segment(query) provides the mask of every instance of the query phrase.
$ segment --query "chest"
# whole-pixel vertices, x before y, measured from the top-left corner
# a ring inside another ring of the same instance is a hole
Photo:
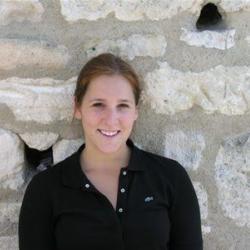
[[[121,174],[117,173],[110,174],[92,173],[87,173],[86,176],[91,183],[89,189],[83,185],[83,190],[64,189],[60,196],[56,198],[60,201],[60,207],[54,209],[56,212],[55,235],[59,250],[78,249],[91,249],[95,250],[100,249],[132,250],[141,249],[147,250],[158,249],[165,249],[169,239],[170,221],[161,190],[156,190],[157,184],[153,185],[150,179],[151,175],[146,176],[141,174],[131,174],[127,172],[125,176],[121,170]],[[116,205],[118,209],[113,210],[104,199],[101,195],[90,190],[92,185],[101,193],[107,197],[112,205]],[[119,192],[123,187],[126,192]],[[124,208],[121,213],[118,208]]]
[[[116,209],[117,197],[119,181],[119,171],[111,171],[103,173],[101,172],[99,172],[95,171],[97,172],[93,172],[85,173],[85,174],[89,180],[95,187],[98,191],[104,195],[109,200],[112,205],[114,209]]]

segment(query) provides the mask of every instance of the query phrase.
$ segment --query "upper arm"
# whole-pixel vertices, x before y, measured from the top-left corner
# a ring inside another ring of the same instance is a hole
[[[194,188],[190,179],[186,171],[182,166],[178,164],[178,173],[175,180],[175,184],[174,199],[173,204],[170,210],[171,229],[170,234],[170,250],[203,250],[202,242],[201,221],[200,214],[200,210],[197,197]]]
[[[19,238],[19,249],[22,250],[55,250],[53,235],[52,216],[52,208],[51,203],[47,189],[47,183],[41,180],[40,176],[34,176],[28,185],[25,192],[22,203],[19,216],[18,234]]]

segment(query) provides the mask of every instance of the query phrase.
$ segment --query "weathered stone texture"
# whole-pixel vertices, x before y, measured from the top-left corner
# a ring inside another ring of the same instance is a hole
[[[250,45],[250,36],[247,36],[245,39],[248,44]]]
[[[17,235],[15,236],[4,236],[0,237],[0,242],[1,250],[16,250],[20,249],[18,247],[18,237]]]
[[[94,0],[90,1],[86,0],[60,0],[61,4],[61,12],[67,21],[72,22],[77,21],[81,19],[94,20],[101,18],[105,18],[108,14],[113,13],[117,19],[125,21],[132,21],[139,20],[147,18],[153,20],[159,20],[167,18],[171,18],[180,13],[186,11],[193,13],[198,16],[200,12],[201,8],[204,3],[204,0],[191,0],[183,1],[179,0],[175,1],[167,0],[158,0],[156,5],[156,2],[151,0],[143,0],[145,1],[137,0]],[[242,9],[246,10],[250,10],[250,4],[249,0],[236,1],[232,0],[223,0],[219,2],[217,0],[216,3],[224,10],[228,12],[232,12],[237,11]]]
[[[78,150],[81,145],[82,145],[84,141],[81,137],[80,139],[70,140],[68,140],[64,139],[59,141],[55,144],[53,146],[53,154],[54,164],[55,164],[63,160]]]
[[[207,193],[205,189],[200,182],[193,182],[193,185],[195,189],[197,197],[199,201],[200,210],[201,214],[201,219],[207,219],[208,213],[208,200]]]
[[[208,215],[208,198],[207,193],[205,189],[201,183],[199,182],[193,182],[193,185],[198,199],[199,203],[201,218],[202,220],[206,220]],[[202,232],[203,234],[207,234],[211,232],[211,227],[208,225],[203,225],[202,223]]]
[[[212,113],[217,112],[228,115],[240,115],[249,112],[250,94],[250,81],[249,77],[250,73],[250,68],[246,66],[225,67],[221,65],[199,73],[189,72],[182,72],[172,68],[165,62],[159,62],[160,67],[152,72],[148,73],[145,78],[145,87],[142,94],[142,101],[150,103],[155,112],[165,114],[173,114],[183,110],[187,110],[193,107],[193,105],[197,105],[204,109],[205,113]]]
[[[202,151],[204,150],[205,146],[205,141],[202,135],[198,133],[194,132],[189,132],[185,133],[182,131],[176,131],[172,133],[168,133],[165,138],[165,147],[164,154],[166,157],[174,159],[181,163],[184,167],[188,169],[197,170],[199,166],[200,162],[202,158]]]
[[[70,56],[66,47],[62,45],[56,46],[51,45],[45,41],[30,41],[14,39],[0,39],[0,70],[11,70],[15,69],[19,67],[24,67],[33,66],[48,69],[59,69],[66,66],[70,58]]]
[[[203,225],[202,226],[202,233],[203,235],[207,234],[211,232],[211,226]]]
[[[6,188],[16,189],[23,184],[24,180],[22,175],[22,171],[24,167],[24,146],[22,142],[19,138],[18,136],[11,132],[6,130],[0,129],[0,175],[1,187]]]
[[[0,103],[6,104],[14,114],[16,119],[22,121],[34,121],[43,124],[49,124],[53,122],[64,120],[70,122],[73,117],[73,93],[75,86],[75,77],[66,81],[56,80],[50,78],[32,79],[25,79],[13,77],[0,81]]]
[[[128,1],[126,0],[96,0],[92,1],[84,0],[74,0],[70,1],[66,0],[60,0],[61,4],[61,12],[67,21],[76,21],[80,19],[95,20],[100,18],[104,18],[110,13],[114,13],[117,19],[125,21],[133,21],[148,18],[154,20],[158,20],[166,18],[170,18],[183,11],[188,10],[193,10],[198,9],[202,1],[201,0],[179,1],[161,0],[157,1],[157,5],[154,1],[150,0],[143,1],[139,0]]]
[[[219,5],[224,11],[229,12],[233,12],[241,10],[249,11],[250,9],[250,1],[248,0],[222,0]]]
[[[27,132],[22,134],[19,134],[19,135],[22,139],[30,148],[34,148],[41,151],[41,150],[45,150],[52,146],[57,140],[59,136],[58,134],[50,132],[46,132],[47,131],[43,132],[31,133]]]
[[[114,53],[119,55],[123,58],[127,58],[132,61],[135,57],[142,56],[159,57],[164,55],[166,49],[167,43],[164,36],[160,35],[145,35],[135,34],[125,39],[109,40],[99,41],[95,41],[92,46],[92,48],[87,51],[88,57],[96,56],[101,53],[108,52]]]
[[[217,155],[215,165],[215,177],[219,193],[218,194],[219,202],[226,216],[234,220],[238,226],[246,226],[250,227],[250,191],[249,187],[250,179],[249,172],[250,174],[250,133],[245,134],[226,139],[222,144]]]
[[[230,30],[213,31],[207,30],[199,32],[195,31],[190,31],[184,28],[182,28],[182,33],[180,37],[180,40],[186,42],[188,45],[200,47],[203,46],[206,48],[214,48],[222,50],[229,49],[235,46],[234,37],[236,31],[234,29]]]
[[[44,9],[40,1],[36,0],[22,0],[24,1],[16,0],[0,0],[0,25],[6,25],[14,21],[16,22],[29,21],[33,22],[37,22],[41,21],[42,15],[44,11]]]
[[[18,223],[20,207],[21,207],[21,203],[19,202],[8,202],[10,203],[4,202],[0,202],[0,232],[3,233],[7,231],[11,226],[12,224],[16,224]]]

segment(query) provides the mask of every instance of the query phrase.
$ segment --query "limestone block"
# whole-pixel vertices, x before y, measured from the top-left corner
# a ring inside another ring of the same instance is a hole
[[[7,189],[11,189],[17,191],[24,183],[25,182],[24,177],[24,166],[22,166],[22,170],[16,173],[10,174],[0,183],[0,188]]]
[[[250,191],[249,187],[250,179],[250,133],[245,133],[247,134],[238,135],[231,138],[228,138],[222,143],[216,158],[215,165],[215,178],[218,189],[218,196],[219,202],[226,216],[234,220],[238,226],[246,226],[250,227]]]
[[[145,86],[142,92],[141,99],[143,103],[150,103],[156,113],[167,114],[174,114],[180,111],[187,110],[193,107],[195,104],[201,107],[206,113],[210,114],[216,112],[228,115],[240,115],[249,112],[250,94],[250,67],[242,66],[227,67],[220,65],[198,73],[189,71],[183,72],[172,68],[165,62],[159,62],[159,68],[147,74],[145,78]]]
[[[88,57],[92,57],[105,52],[110,52],[115,54],[119,54],[122,57],[131,60],[138,56],[142,56],[159,57],[164,55],[166,49],[167,43],[164,36],[160,35],[147,35],[135,34],[125,39],[110,40],[96,41],[92,46],[96,50],[90,49],[87,51]]]
[[[175,1],[167,0],[158,0],[157,2],[150,0],[140,1],[142,0],[95,0],[91,1],[85,0],[60,0],[61,4],[61,12],[67,21],[72,22],[82,19],[92,20],[96,20],[100,18],[105,18],[109,13],[114,13],[116,18],[125,21],[129,21],[142,20],[146,18],[153,20],[160,20],[166,18],[170,18],[181,12],[189,10],[193,12],[200,8],[203,1],[201,0],[195,0],[183,1],[179,0]]]
[[[76,78],[74,77],[65,81],[48,78],[32,79],[18,78],[14,77],[6,79],[0,81],[0,102],[8,106],[15,116],[16,119],[22,121],[34,121],[43,124],[50,124],[50,123],[64,120],[70,122],[73,118],[73,94],[75,87]]]
[[[250,35],[246,37],[245,40],[250,46]]]
[[[1,250],[17,250],[19,249],[18,244],[18,236],[16,235],[12,236],[4,236],[0,237],[0,242]]]
[[[59,141],[55,144],[53,146],[53,154],[54,164],[55,164],[63,160],[78,150],[81,145],[82,145],[84,141],[83,138],[79,138],[79,139],[72,140],[68,140],[64,139]]]
[[[199,182],[193,182],[193,185],[198,199],[200,210],[201,218],[202,220],[206,220],[208,215],[208,198],[207,193],[205,189],[201,183]],[[211,231],[211,226],[202,224],[202,232],[204,235],[210,233]]]
[[[43,68],[48,69],[58,69],[64,67],[69,62],[70,56],[66,47],[62,45],[53,46],[48,43],[44,41],[27,41],[19,39],[0,39],[0,58],[1,56],[0,65],[0,70],[12,70],[18,67],[27,67],[31,66]]]
[[[167,18],[171,18],[180,13],[187,11],[198,16],[202,7],[204,4],[204,0],[188,0],[184,1],[180,0],[173,1],[169,0],[160,0],[156,1],[148,0],[140,1],[142,0],[91,0],[93,1],[85,0],[60,0],[61,6],[61,13],[67,21],[74,22],[83,19],[92,20],[96,20],[100,18],[105,18],[108,14],[113,13],[117,19],[124,21],[132,21],[148,19],[155,20],[161,20]],[[212,1],[226,12],[232,12],[242,10],[248,11],[250,8],[250,0],[240,0],[236,1],[232,0],[222,0],[220,1]]]
[[[14,0],[8,1],[4,0],[0,0],[0,25],[6,25],[14,21],[17,22],[29,21],[33,22],[37,22],[41,21],[41,18],[44,11],[44,9],[42,5],[39,0],[24,0],[26,1]]]
[[[202,135],[198,133],[193,132],[189,132],[185,133],[182,131],[176,131],[172,133],[167,133],[165,139],[165,146],[164,155],[169,158],[175,159],[176,160],[187,169],[197,170],[200,164],[200,162],[202,158],[202,151],[204,150],[205,146],[205,141]]]
[[[193,184],[199,203],[199,204],[201,215],[201,219],[207,219],[208,213],[208,200],[207,193],[205,189],[200,182],[193,182]]]
[[[203,225],[201,226],[202,230],[202,234],[205,235],[211,232],[211,226]]]
[[[19,202],[0,202],[0,232],[6,232],[13,224],[17,224],[19,219],[19,212],[21,207],[21,203]]]
[[[180,40],[186,42],[188,45],[200,47],[203,46],[206,48],[214,48],[222,50],[228,49],[232,48],[235,44],[234,39],[235,31],[234,29],[228,30],[215,31],[207,30],[199,32],[195,31],[190,31],[184,28],[182,28],[182,33],[180,37]]]
[[[0,183],[0,187],[7,188],[16,189],[21,186],[24,182],[23,176],[24,162],[24,146],[22,142],[17,135],[9,131],[0,128]]]
[[[50,148],[57,140],[59,136],[58,134],[50,132],[41,132],[33,133],[25,132],[27,133],[19,134],[19,135],[27,145],[31,148],[33,148],[41,151]]]
[[[235,12],[240,10],[249,11],[250,9],[250,1],[248,0],[236,0],[238,1],[232,0],[223,0],[220,2],[220,6],[224,11],[229,12]]]

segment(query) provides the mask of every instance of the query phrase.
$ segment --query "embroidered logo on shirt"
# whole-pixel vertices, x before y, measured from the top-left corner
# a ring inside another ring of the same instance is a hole
[[[153,196],[150,196],[146,197],[144,201],[147,202],[149,202],[153,200],[155,198]]]

